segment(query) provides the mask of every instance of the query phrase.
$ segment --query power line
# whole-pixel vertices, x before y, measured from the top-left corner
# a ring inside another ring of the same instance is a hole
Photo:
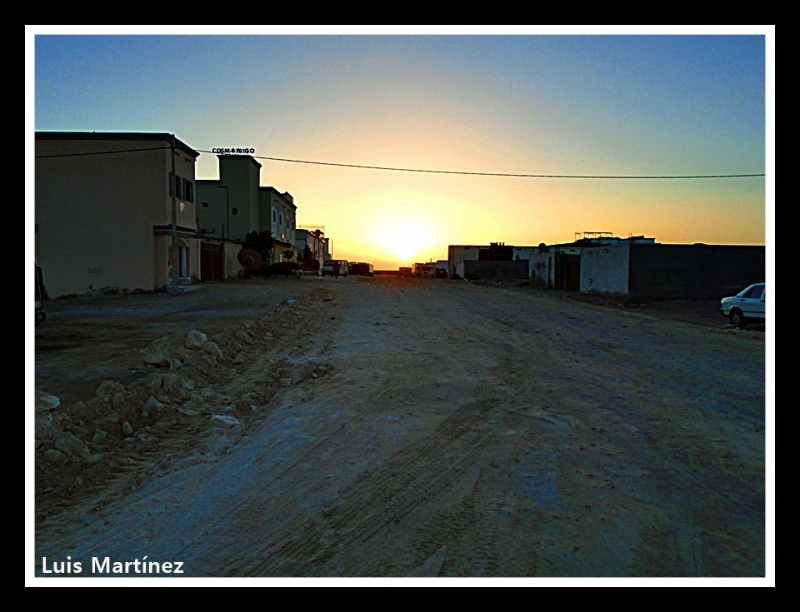
[[[568,175],[546,174],[524,174],[477,172],[449,170],[442,170],[420,169],[350,164],[292,159],[251,155],[257,159],[285,162],[350,168],[382,170],[405,172],[446,174],[459,175],[508,177],[525,178],[555,178],[578,179],[697,179],[730,178],[763,177],[765,173],[743,174],[696,175]],[[212,153],[211,151],[197,150],[203,153]]]
[[[128,149],[124,150],[108,151],[87,152],[63,154],[43,155],[35,156],[36,159],[55,158],[98,155],[115,154],[137,152],[142,151],[165,150],[171,149],[171,147],[150,147],[152,148]]]
[[[458,175],[475,176],[485,176],[521,178],[600,179],[661,180],[684,179],[711,179],[764,177],[766,173],[699,175],[579,175],[557,174],[523,174],[424,169],[338,163],[251,155],[254,159],[283,162],[336,167],[404,172]],[[171,147],[153,147],[149,148],[62,154],[34,156],[38,159],[82,156],[116,154],[169,149]],[[198,149],[198,153],[205,153],[216,154],[211,151]]]

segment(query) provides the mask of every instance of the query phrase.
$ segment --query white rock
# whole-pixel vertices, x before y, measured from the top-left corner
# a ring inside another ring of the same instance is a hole
[[[213,356],[218,359],[223,359],[223,354],[220,348],[215,342],[211,341],[207,341],[203,346],[204,350],[209,354]]]
[[[145,363],[153,365],[169,365],[170,354],[169,339],[170,338],[164,337],[152,341],[151,344],[142,351]]]
[[[253,344],[254,341],[252,337],[249,333],[245,331],[240,329],[235,332],[235,336],[244,342],[248,344]]]
[[[78,438],[69,432],[62,432],[54,438],[54,447],[68,456],[75,458],[84,458],[90,454],[87,446]]]
[[[116,392],[112,398],[112,404],[113,408],[118,410],[122,408],[125,402],[125,395],[121,392]]]
[[[97,388],[95,393],[96,397],[107,397],[109,398],[115,395],[116,393],[124,391],[124,386],[118,382],[110,380],[106,380],[100,384]]]
[[[207,341],[207,336],[201,332],[196,330],[192,330],[187,334],[186,341],[186,345],[188,348],[195,349],[202,348]]]
[[[109,435],[105,431],[101,429],[97,429],[91,439],[92,442],[96,444],[101,442]]]
[[[48,411],[60,406],[60,399],[54,395],[37,390],[36,393],[35,408],[41,410]]]
[[[239,424],[239,420],[232,416],[219,414],[214,414],[216,415],[212,415],[209,424],[212,426],[226,428],[231,428]]]
[[[122,425],[122,432],[125,436],[129,436],[133,434],[134,431],[132,427],[128,421],[124,421]]]

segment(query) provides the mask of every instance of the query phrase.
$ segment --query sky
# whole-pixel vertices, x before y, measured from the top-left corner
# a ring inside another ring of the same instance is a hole
[[[467,34],[417,31],[294,32],[290,33],[211,35],[198,31],[46,30],[29,31],[34,99],[29,107],[35,130],[167,131],[202,153],[197,163],[197,179],[219,177],[214,147],[255,147],[255,156],[349,164],[489,173],[612,176],[763,174],[774,168],[774,30],[752,28],[734,31],[709,29],[693,32],[603,33],[556,35],[541,31]],[[261,183],[293,194],[299,226],[323,226],[336,258],[373,262],[378,269],[447,258],[447,245],[497,242],[525,246],[572,241],[580,231],[606,231],[618,236],[645,235],[663,243],[766,244],[774,192],[774,177],[694,179],[611,179],[533,178],[414,173],[333,167],[261,159]]]

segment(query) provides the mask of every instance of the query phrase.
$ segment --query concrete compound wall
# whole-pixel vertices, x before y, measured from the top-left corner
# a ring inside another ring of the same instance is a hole
[[[765,280],[765,248],[760,246],[696,245],[666,245],[662,244],[644,245],[632,244],[630,248],[629,287],[630,296],[645,297],[699,299],[717,299],[734,294],[748,285]]]
[[[528,279],[529,261],[523,259],[515,261],[465,261],[463,278],[472,279],[505,277],[516,279]]]
[[[629,290],[629,274],[630,244],[621,244],[611,246],[588,248],[583,249],[581,255],[580,284],[580,293],[586,293],[593,291],[607,293],[627,294]]]

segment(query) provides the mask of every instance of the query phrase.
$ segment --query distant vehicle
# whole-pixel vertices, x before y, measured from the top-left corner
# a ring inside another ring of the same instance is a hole
[[[321,269],[322,275],[335,275],[335,266],[338,265],[338,271],[339,275],[346,276],[348,275],[350,263],[346,260],[331,260],[333,259],[325,261]]]
[[[46,313],[41,304],[44,294],[44,289],[42,277],[42,269],[35,262],[35,327],[46,320]]]
[[[765,321],[765,300],[766,294],[765,283],[757,283],[751,285],[744,289],[735,296],[722,298],[720,305],[720,311],[724,316],[728,317],[732,326],[736,328],[744,329],[748,323],[757,321],[761,322]]]
[[[414,263],[412,269],[413,276],[422,276],[424,277],[429,276],[433,276],[436,263],[432,262],[427,263]]]
[[[412,268],[410,267],[399,267],[399,275],[402,276],[412,276]]]
[[[373,264],[362,262],[354,262],[349,264],[349,274],[356,276],[374,276],[374,268]]]

